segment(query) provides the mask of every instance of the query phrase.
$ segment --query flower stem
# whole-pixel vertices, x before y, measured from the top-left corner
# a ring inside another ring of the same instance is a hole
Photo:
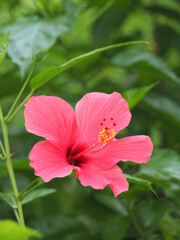
[[[14,210],[14,213],[19,224],[20,226],[21,224],[21,223],[18,212],[16,208],[12,209]]]
[[[14,172],[12,165],[10,149],[9,142],[8,133],[7,124],[4,119],[1,107],[1,104],[0,106],[0,118],[2,129],[4,140],[5,149],[6,153],[6,157],[5,160],[7,168],[11,182],[15,197],[16,197],[17,206],[19,215],[20,222],[22,227],[25,227],[23,212],[21,200],[19,199],[19,195],[17,186],[15,177]]]
[[[6,117],[7,118],[5,118],[7,123],[9,123],[14,116],[21,108],[29,99],[33,94],[34,93],[32,89],[31,91],[28,95],[20,104],[8,118],[8,114]]]
[[[19,194],[19,198],[23,198],[21,197],[23,196],[25,192],[28,192],[26,191],[30,188],[37,182],[42,178],[39,177],[37,178],[32,182]]]
[[[32,69],[27,78],[19,93],[14,102],[8,113],[5,118],[7,120],[10,116],[14,109],[22,94],[27,85],[28,84],[31,77],[34,71],[35,67],[35,65],[33,65]]]
[[[27,191],[22,194],[21,197],[22,199],[26,197],[24,196],[26,196],[30,193],[35,189],[39,187],[45,183],[45,181],[44,183],[43,181],[39,183]]]
[[[0,148],[4,157],[6,156],[6,153],[3,145],[1,139],[0,142]]]

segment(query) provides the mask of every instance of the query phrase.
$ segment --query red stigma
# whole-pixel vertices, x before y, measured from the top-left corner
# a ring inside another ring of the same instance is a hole
[[[103,124],[104,123],[100,123],[101,127]]]
[[[113,123],[113,126],[116,126],[116,123]]]
[[[105,130],[108,130],[108,127],[105,127]]]
[[[114,118],[110,118],[110,120],[114,120]]]
[[[106,121],[106,119],[103,119],[103,121]]]

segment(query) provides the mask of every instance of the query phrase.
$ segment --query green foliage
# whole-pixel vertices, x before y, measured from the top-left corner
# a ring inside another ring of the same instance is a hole
[[[0,193],[0,199],[9,205],[13,208],[16,208],[17,206],[15,197],[13,193]]]
[[[68,32],[71,27],[73,22],[71,21],[68,16],[62,17],[58,17],[51,20],[41,19],[35,16],[31,16],[33,17],[28,17],[19,19],[14,23],[5,27],[2,32],[8,32],[11,28],[11,35],[10,40],[7,51],[8,51],[8,55],[12,58],[13,62],[14,62],[20,66],[22,77],[28,69],[32,62],[32,53],[35,51],[39,51],[42,49],[47,50],[54,44],[58,37]]]
[[[180,172],[180,155],[175,151],[168,149],[157,149],[159,150],[154,150],[154,152],[151,159],[146,165],[143,165],[142,164],[140,173],[148,174],[148,176],[152,177],[152,174],[158,176],[158,174],[165,177],[165,178],[172,179],[179,181],[180,179],[179,170]]]
[[[105,240],[107,240],[111,238],[115,240],[120,240],[124,238],[128,229],[130,222],[128,217],[120,216],[115,216],[110,218],[109,218],[105,223],[103,227],[103,234],[102,232],[103,238]]]
[[[116,199],[113,197],[109,195],[101,193],[102,194],[98,193],[100,194],[95,194],[94,196],[96,200],[102,204],[115,212],[120,214],[124,216],[127,216],[128,215],[128,211],[122,203],[117,199]]]
[[[172,127],[175,123],[176,128],[180,128],[180,110],[179,106],[176,101],[174,101],[163,95],[155,93],[153,93],[148,96],[145,97],[145,104],[151,108],[158,112],[162,114],[162,118],[165,118],[165,121],[170,120],[172,124]]]
[[[43,234],[45,236],[51,239],[55,239],[55,237],[58,233],[59,234],[64,238],[68,233],[70,229],[74,229],[77,232],[84,232],[84,228],[85,228],[79,219],[72,217],[61,215],[57,215],[59,216],[53,215],[55,216],[48,216],[44,217],[39,221],[34,221],[30,224],[34,227],[38,228]],[[50,225],[51,227],[49,228],[48,226]]]
[[[65,0],[9,1],[1,0],[0,8],[0,103],[3,107],[4,115],[8,112],[23,83],[24,76],[28,75],[33,64],[37,66],[20,102],[33,90],[35,95],[52,95],[62,97],[74,107],[77,101],[86,93],[96,91],[111,93],[115,91],[120,92],[127,101],[132,113],[132,117],[130,125],[118,134],[118,138],[135,135],[149,135],[153,141],[154,149],[151,159],[147,164],[119,163],[128,180],[130,186],[128,191],[115,198],[108,186],[103,191],[81,186],[78,180],[72,176],[54,179],[46,184],[45,188],[36,188],[40,181],[35,179],[34,172],[29,166],[28,156],[30,151],[39,138],[26,132],[24,126],[23,109],[18,112],[8,127],[12,157],[12,162],[20,195],[22,199],[26,225],[36,230],[20,228],[18,224],[8,219],[15,219],[17,204],[7,173],[5,161],[0,161],[0,228],[0,240],[22,240],[32,237],[41,237],[41,231],[45,240],[85,240],[102,240],[111,239],[135,240],[139,239],[156,240],[169,240],[179,239],[180,233],[180,145],[179,141],[180,123],[180,60],[179,55],[180,17],[179,2],[175,0],[137,1],[125,0],[101,1],[89,0]],[[4,145],[2,131],[0,128],[0,140]],[[146,42],[150,44],[133,44]],[[31,188],[25,189],[29,183]]]
[[[127,91],[122,94],[122,95],[127,101],[130,109],[132,109],[146,94],[155,86],[156,86],[157,83],[153,83],[155,84],[150,84],[150,85],[134,89],[127,90]]]
[[[58,75],[62,72],[74,65],[95,55],[108,50],[115,48],[122,47],[134,44],[138,44],[145,43],[147,42],[142,42],[138,41],[140,42],[130,42],[119,44],[117,44],[110,46],[94,50],[91,52],[78,56],[74,58],[62,65],[58,67],[50,67],[40,73],[32,79],[31,79],[30,83],[32,88],[32,90],[36,90],[50,80]]]
[[[150,53],[134,50],[127,50],[122,53],[115,55],[112,60],[112,63],[119,66],[124,67],[128,67],[140,70],[141,71],[146,72],[146,74],[149,74],[160,78],[160,79],[169,81],[176,84],[180,85],[180,78],[179,78],[171,71],[167,65],[154,55]]]
[[[7,240],[12,240],[12,233],[13,235],[13,239],[16,240],[23,240],[31,236],[38,238],[40,238],[43,236],[40,233],[29,228],[23,228],[18,225],[19,224],[14,221],[10,220],[1,220],[0,223],[0,229],[1,227],[0,235],[0,239]]]
[[[9,33],[7,33],[7,34],[0,38],[0,65],[1,65],[6,55],[6,52],[9,40]]]
[[[126,178],[128,181],[128,182],[132,183],[139,184],[146,187],[151,191],[157,196],[157,195],[153,188],[152,187],[151,182],[148,181],[137,177],[132,176],[125,174]]]
[[[14,169],[23,170],[29,170],[29,168],[28,159],[14,159],[13,162],[13,167]],[[0,162],[0,170],[5,169],[6,167],[4,162]]]
[[[51,194],[55,192],[56,190],[57,189],[45,188],[40,188],[42,189],[34,190],[26,195],[23,199],[22,202],[22,204],[28,203],[29,202],[40,197],[43,197]]]

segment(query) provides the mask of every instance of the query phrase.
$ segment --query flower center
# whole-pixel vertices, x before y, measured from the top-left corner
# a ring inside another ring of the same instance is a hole
[[[75,145],[71,147],[67,152],[67,160],[70,165],[73,165],[77,166],[84,162],[85,162],[85,158],[82,155],[83,152],[86,151],[87,147],[84,145]]]
[[[103,126],[102,131],[100,131],[97,137],[98,138],[94,138],[95,143],[91,146],[90,147],[84,146],[77,146],[68,151],[67,155],[67,159],[68,163],[74,165],[78,166],[81,164],[86,162],[87,160],[86,156],[85,155],[92,150],[95,151],[99,151],[101,147],[102,148],[110,141],[114,138],[116,134],[114,128],[116,126],[116,122],[115,122],[113,117],[111,117],[111,118],[107,120],[105,117],[102,121],[101,123],[100,121],[100,126]]]

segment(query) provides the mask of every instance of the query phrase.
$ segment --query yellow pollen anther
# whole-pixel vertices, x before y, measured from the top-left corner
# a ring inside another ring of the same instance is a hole
[[[102,143],[104,147],[106,145],[107,143],[107,142],[114,138],[115,134],[115,133],[114,129],[110,128],[107,129],[103,128],[103,130],[99,133],[98,137],[99,143]]]

